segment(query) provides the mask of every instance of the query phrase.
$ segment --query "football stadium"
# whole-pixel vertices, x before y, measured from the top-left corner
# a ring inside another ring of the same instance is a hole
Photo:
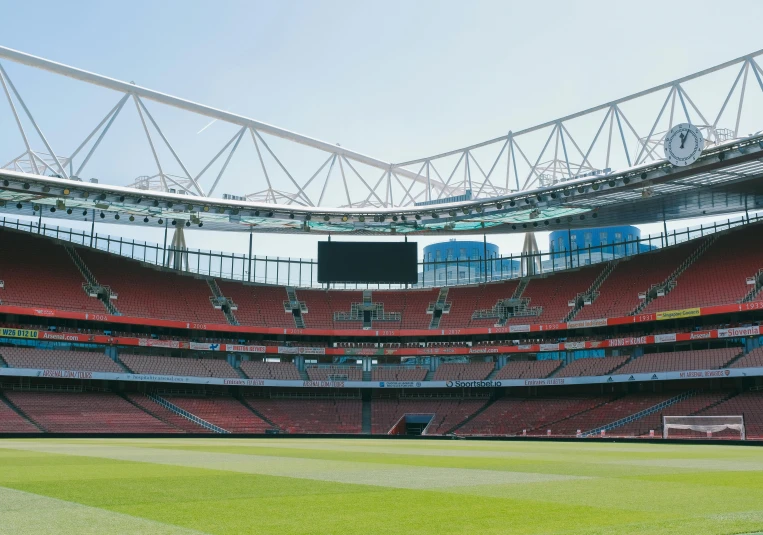
[[[0,230],[0,533],[278,534],[395,533],[763,534],[763,50],[750,50],[688,72],[679,61],[658,84],[628,85],[629,91],[557,115],[537,106],[498,135],[482,127],[468,145],[443,136],[383,157],[393,144],[375,153],[270,124],[226,105],[202,105],[170,82],[182,71],[158,72],[143,61],[119,67],[178,88],[177,94],[79,67],[76,54],[49,48],[56,60],[7,46],[0,50]],[[308,93],[289,87],[282,99],[307,99]],[[294,117],[277,103],[267,117]]]

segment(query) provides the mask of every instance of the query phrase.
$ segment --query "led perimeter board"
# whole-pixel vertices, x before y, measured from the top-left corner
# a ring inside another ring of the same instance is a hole
[[[327,242],[318,242],[318,283],[364,283],[397,284],[413,284],[418,281],[417,266],[417,242],[407,242],[380,243],[374,242]]]

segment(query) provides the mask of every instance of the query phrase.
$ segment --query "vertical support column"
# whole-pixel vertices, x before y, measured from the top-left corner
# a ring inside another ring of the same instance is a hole
[[[487,235],[483,234],[483,274],[484,272],[483,280],[486,284],[487,282],[487,255],[486,236]]]
[[[569,267],[571,268],[575,266],[573,266],[572,247],[571,232],[571,228],[572,227],[568,226],[568,242],[567,246],[569,259]]]
[[[93,245],[94,230],[95,220],[95,210],[93,210],[92,213],[92,222],[91,227],[90,242],[90,246],[92,249]]]

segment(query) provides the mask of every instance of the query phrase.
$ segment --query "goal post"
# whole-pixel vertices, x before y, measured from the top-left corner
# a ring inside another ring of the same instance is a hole
[[[726,430],[730,430],[738,432],[741,440],[746,440],[745,432],[744,417],[740,415],[732,415],[728,416],[663,416],[663,438],[724,438],[713,436]],[[688,430],[703,434],[702,436],[690,435],[680,433],[676,434],[676,430]],[[671,432],[674,432],[674,436],[671,436]]]

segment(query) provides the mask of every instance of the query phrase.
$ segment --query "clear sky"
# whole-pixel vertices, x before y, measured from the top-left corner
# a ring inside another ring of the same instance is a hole
[[[593,106],[763,48],[763,1],[728,6],[717,2],[611,1],[544,2],[488,1],[236,1],[198,2],[194,1],[68,2],[27,0],[3,5],[3,45],[261,120],[390,161],[421,157],[493,137]],[[94,122],[89,99],[61,89],[53,99],[45,94],[46,84],[4,63],[10,74],[30,95],[35,115],[61,114],[60,126],[41,124],[59,138]],[[256,249],[262,254],[315,257],[315,237],[260,237]],[[135,146],[117,144],[108,148],[109,160],[115,183],[126,183]],[[193,247],[243,251],[246,237],[221,237],[198,231],[188,234]],[[522,237],[491,237],[506,252],[518,250]],[[121,230],[128,237],[161,241],[158,230]],[[174,126],[195,132],[209,122],[200,117],[191,122],[178,118]],[[0,104],[0,123],[9,120],[4,100]],[[218,136],[215,124],[198,136]],[[118,228],[101,225],[100,232],[120,232]],[[539,244],[546,250],[545,236],[539,235]],[[670,228],[687,226],[685,222],[674,222]]]

